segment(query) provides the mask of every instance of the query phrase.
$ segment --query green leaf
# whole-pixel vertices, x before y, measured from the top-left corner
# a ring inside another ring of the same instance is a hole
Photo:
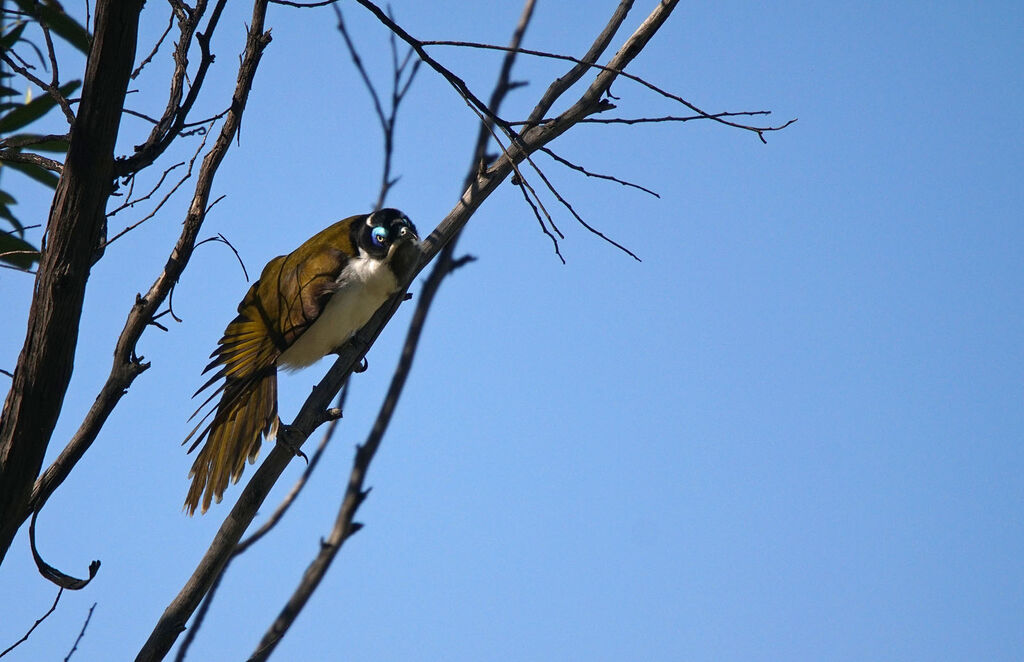
[[[17,234],[23,237],[24,233],[24,225],[17,219],[6,205],[0,205],[0,218],[6,219],[12,226]]]
[[[31,268],[33,264],[37,263],[39,258],[38,249],[28,242],[20,238],[10,234],[4,233],[0,233],[0,261],[25,269]],[[29,254],[23,253],[12,255],[3,255],[10,251],[34,251],[34,254]]]
[[[51,188],[55,189],[59,180],[58,176],[52,172],[34,164],[7,162],[5,165],[24,174],[29,177]]]
[[[0,134],[9,132],[23,127],[41,117],[56,105],[55,100],[47,94],[43,94],[27,104],[22,105],[0,118]],[[80,86],[80,81],[74,80],[58,88],[62,96],[66,97]]]
[[[5,191],[0,190],[0,205],[8,205],[16,203],[16,199],[11,195]]]
[[[10,50],[21,38],[21,36],[27,24],[23,21],[19,21],[14,28],[0,38],[0,50],[5,51]]]
[[[65,13],[58,3],[48,4],[42,4],[35,0],[14,0],[20,9],[32,16],[47,26],[54,32],[83,53],[88,54],[91,44],[91,37],[84,27]]]
[[[1,85],[0,86],[0,96],[5,97],[18,97],[21,93],[17,90],[13,88]]]

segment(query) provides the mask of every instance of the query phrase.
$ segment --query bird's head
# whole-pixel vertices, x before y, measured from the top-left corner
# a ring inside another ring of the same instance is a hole
[[[409,276],[417,265],[419,258],[419,238],[415,226],[407,216],[397,209],[385,208],[369,214],[357,233],[357,242],[359,250],[374,258],[388,263],[398,279],[402,281]]]

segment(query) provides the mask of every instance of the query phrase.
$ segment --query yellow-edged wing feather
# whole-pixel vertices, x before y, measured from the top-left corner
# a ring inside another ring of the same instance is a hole
[[[199,407],[193,417],[219,394],[220,400],[216,408],[203,417],[186,439],[186,444],[195,436],[189,452],[206,441],[195,460],[189,475],[192,480],[185,502],[185,508],[191,515],[199,506],[204,513],[215,499],[219,502],[229,482],[238,482],[247,460],[252,463],[258,455],[262,437],[274,437],[278,426],[277,405],[277,359],[318,317],[336,288],[336,280],[353,252],[349,230],[354,221],[363,221],[366,216],[354,216],[338,222],[308,240],[292,253],[272,259],[240,303],[237,316],[227,327],[204,372],[215,370],[214,375],[197,391],[197,395],[220,380],[224,380]],[[200,431],[203,423],[212,413],[213,419]]]

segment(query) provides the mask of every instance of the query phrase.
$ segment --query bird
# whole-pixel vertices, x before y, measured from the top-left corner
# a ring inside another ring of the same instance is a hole
[[[276,438],[280,422],[277,411],[277,370],[292,371],[307,367],[328,354],[338,351],[370,318],[380,306],[403,287],[419,264],[419,240],[414,224],[399,210],[387,208],[343,219],[314,235],[291,253],[270,260],[237,307],[238,315],[228,324],[203,373],[215,372],[192,397],[220,382],[191,417],[190,421],[219,395],[218,405],[201,418],[182,445],[195,438],[188,452],[203,444],[188,474],[191,481],[183,509],[192,516],[198,508],[205,514],[213,501],[220,502],[229,481],[238,482],[247,460],[254,463],[263,438]]]

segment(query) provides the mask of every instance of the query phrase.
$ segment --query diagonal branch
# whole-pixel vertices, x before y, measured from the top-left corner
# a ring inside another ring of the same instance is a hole
[[[113,155],[122,108],[135,51],[141,0],[131,1],[97,3],[96,32],[87,61],[82,99],[72,128],[65,167],[55,193],[44,238],[47,242],[40,261],[25,339],[0,420],[0,560],[5,555],[13,537],[31,510],[29,502],[33,481],[39,472],[70,381],[87,280],[105,221],[105,210],[114,178]]]
[[[179,20],[179,37],[173,55],[175,66],[172,76],[168,101],[161,117],[156,123],[146,141],[137,147],[131,156],[119,158],[116,164],[118,175],[122,176],[137,172],[150,165],[163,153],[183,129],[192,107],[198,98],[208,70],[214,59],[209,44],[227,0],[218,0],[212,11],[204,32],[197,31],[207,8],[207,0],[197,0],[195,7],[187,11],[180,7],[176,10]],[[191,77],[188,93],[184,94],[184,86],[188,73],[188,55],[194,38],[200,48],[200,61],[195,73]]]
[[[520,135],[488,108],[484,107],[459,78],[428,57],[422,46],[369,0],[357,0],[417,52],[421,58],[461,92],[469,105],[513,138],[507,150],[489,167],[474,161],[475,170],[465,189],[450,212],[422,242],[419,265],[403,284],[403,289],[378,310],[347,345],[339,350],[337,359],[306,400],[291,425],[289,443],[275,445],[251,477],[219,529],[207,551],[182,589],[166,608],[137,658],[140,662],[161,659],[168,651],[205,594],[216,579],[272,487],[308,436],[329,417],[324,415],[333,398],[404,299],[404,291],[421,270],[452,242],[485,199],[513,172],[518,164],[587,117],[608,107],[601,100],[622,71],[644,48],[677,6],[679,0],[661,0],[647,17],[604,67],[599,67],[593,81],[571,106],[552,120],[530,128]],[[339,514],[339,542],[352,533],[355,526],[346,513],[353,512],[367,494],[362,488],[362,477],[355,473]],[[365,461],[366,445],[357,454],[357,464]]]
[[[588,51],[580,60],[569,58],[577,64],[568,72],[554,81],[550,85],[527,119],[527,126],[538,123],[562,95],[583,76],[604,52],[625,19],[633,4],[633,0],[621,0],[605,27],[597,37]]]
[[[18,521],[22,521],[33,508],[38,509],[65,479],[93,442],[112,411],[137,376],[150,367],[134,352],[138,341],[190,261],[201,226],[210,207],[209,202],[214,177],[238,130],[255,74],[263,51],[270,42],[270,35],[262,31],[266,0],[255,0],[254,19],[249,32],[232,99],[231,109],[226,116],[217,139],[203,160],[192,201],[180,235],[162,271],[144,296],[138,295],[115,347],[111,372],[78,430],[58,457],[36,481],[27,510]]]
[[[780,125],[770,126],[757,126],[743,124],[731,121],[725,118],[736,115],[769,114],[765,111],[732,113],[708,113],[685,99],[653,84],[640,77],[608,65],[604,66],[569,56],[542,51],[519,48],[518,52],[529,55],[574,62],[579,66],[598,69],[632,80],[664,97],[675,101],[696,113],[702,118],[711,120],[731,127],[756,133],[762,142],[766,142],[763,133],[778,131],[786,128],[798,120],[792,119]],[[422,41],[422,46],[454,46],[490,50],[507,51],[509,47],[474,42],[446,41]],[[534,117],[535,113],[531,114],[524,124],[528,126],[542,122],[543,113]],[[623,121],[623,123],[635,123],[639,121]],[[690,118],[672,118],[684,121]],[[645,120],[649,121],[666,121],[664,120]],[[514,125],[519,123],[509,123]]]
[[[31,153],[24,153],[17,149],[0,149],[0,162],[5,162],[27,164],[34,165],[59,174],[63,173],[63,165],[59,162],[37,154]]]
[[[2,651],[0,651],[0,658],[5,656],[28,639],[36,628],[54,612],[65,589],[62,587],[59,588],[54,601],[48,610],[40,617],[36,621],[25,633],[20,639]]]
[[[364,489],[365,479],[371,462],[384,437],[411,370],[427,315],[444,278],[464,263],[452,259],[456,237],[445,247],[420,291],[401,355],[386,396],[373,426],[365,442],[358,446],[347,486],[332,531],[322,543],[318,554],[310,564],[288,602],[265,634],[250,660],[263,660],[267,658],[290,627],[322,580],[344,542],[360,528],[353,518],[368,492]],[[515,57],[512,52],[505,57],[490,101],[490,110],[496,114],[511,87],[510,76]],[[490,131],[485,121],[480,128],[467,180],[471,179],[484,157]],[[535,0],[527,0],[512,38],[512,45],[519,45],[532,16]]]

